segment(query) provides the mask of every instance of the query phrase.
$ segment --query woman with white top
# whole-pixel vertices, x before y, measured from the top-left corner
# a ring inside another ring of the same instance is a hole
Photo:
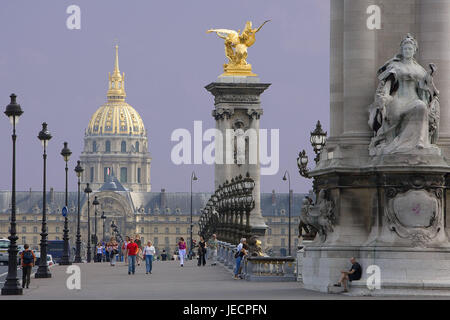
[[[103,251],[103,247],[101,243],[99,242],[97,245],[96,258],[96,262],[102,262]]]
[[[152,269],[152,265],[153,257],[154,256],[156,251],[151,241],[148,241],[147,246],[144,248],[143,253],[146,263],[146,274],[151,274]]]

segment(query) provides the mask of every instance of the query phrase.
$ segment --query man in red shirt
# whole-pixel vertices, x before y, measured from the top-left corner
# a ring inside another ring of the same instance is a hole
[[[29,288],[31,272],[32,269],[35,264],[35,259],[36,259],[35,255],[33,251],[29,249],[29,245],[25,243],[24,247],[24,251],[22,251],[20,255],[22,267],[22,288]]]
[[[139,248],[132,238],[130,238],[130,242],[127,245],[126,249],[128,256],[128,274],[135,274],[136,256],[137,253]]]

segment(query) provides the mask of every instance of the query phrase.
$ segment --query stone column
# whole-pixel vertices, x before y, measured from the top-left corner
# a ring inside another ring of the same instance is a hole
[[[441,148],[443,157],[450,158],[450,80],[449,76],[450,72],[450,43],[448,40],[450,36],[450,1],[446,0],[422,0],[417,2],[416,7],[418,12],[417,19],[419,25],[418,36],[419,46],[418,57],[422,65],[427,69],[430,63],[435,63],[438,69],[434,78],[436,86],[440,92],[440,103],[441,107],[440,122],[439,139],[438,143]]]
[[[252,234],[264,236],[267,228],[261,213],[260,202],[260,175],[259,152],[259,120],[263,111],[260,104],[260,96],[271,84],[261,83],[257,77],[234,76],[220,76],[217,81],[210,84],[204,87],[215,96],[215,108],[212,113],[216,120],[216,128],[221,131],[223,138],[223,163],[215,163],[215,187],[240,175],[244,177],[248,171],[250,176],[255,182],[255,187],[253,191],[253,197],[255,201],[255,207],[250,214],[250,225],[252,230]],[[234,150],[234,143],[231,144],[232,148],[228,150],[231,154],[232,163],[227,164],[226,145],[227,129],[231,129],[235,130],[241,128],[245,133],[254,130],[256,137],[255,141],[248,137],[250,143],[246,144],[246,160],[244,164],[239,164],[235,161]],[[250,162],[249,150],[253,147],[256,147],[256,164]]]
[[[344,1],[330,1],[330,20],[331,18],[330,29],[331,34],[330,37],[330,138],[333,138],[342,134],[343,132],[343,62],[343,47],[344,35],[343,31],[344,25]]]
[[[351,140],[356,140],[355,143],[367,146],[372,133],[368,124],[368,107],[372,102],[376,86],[376,74],[373,73],[376,68],[376,32],[367,28],[367,16],[366,12],[368,7],[373,4],[373,0],[344,0],[344,32],[343,37],[344,41],[343,45],[344,49],[343,60],[343,76],[344,80],[343,85],[343,136]]]

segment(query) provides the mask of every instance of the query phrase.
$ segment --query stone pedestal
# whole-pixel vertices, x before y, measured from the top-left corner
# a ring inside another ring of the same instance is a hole
[[[447,84],[450,61],[450,51],[444,39],[450,35],[450,1],[415,0],[379,0],[375,2],[366,0],[331,0],[331,80],[330,129],[331,135],[322,152],[317,166],[309,173],[314,179],[314,190],[323,192],[323,198],[310,210],[326,220],[317,223],[324,227],[313,243],[306,245],[303,259],[302,276],[305,288],[327,292],[332,291],[330,286],[338,281],[341,270],[350,269],[350,258],[354,256],[363,268],[362,279],[350,286],[350,294],[360,294],[383,295],[392,293],[411,294],[427,294],[427,289],[438,290],[450,295],[450,245],[447,235],[448,188],[450,167],[448,160],[449,148],[448,140],[450,107],[449,102],[450,90]],[[414,152],[369,156],[369,145],[373,132],[368,124],[368,112],[378,85],[377,70],[389,59],[399,53],[399,43],[408,32],[417,37],[419,48],[416,57],[419,64],[428,68],[428,63],[434,62],[441,73],[436,73],[435,84],[440,90],[440,120],[438,145],[432,153],[419,148]],[[369,30],[366,24],[368,17],[367,8],[375,3],[381,10],[382,29]],[[380,271],[381,289],[369,290],[366,280],[373,280],[372,267]]]
[[[419,157],[415,158],[410,156],[403,164],[393,164],[389,156],[385,160],[375,157],[372,162],[358,168],[330,168],[329,164],[333,160],[323,161],[315,172],[315,187],[319,190],[329,190],[329,199],[334,205],[334,222],[333,231],[327,234],[324,241],[318,236],[313,243],[306,245],[303,260],[302,275],[304,288],[329,292],[330,286],[339,279],[340,271],[350,267],[349,259],[354,256],[363,268],[362,284],[371,274],[366,273],[368,267],[374,265],[380,267],[382,291],[386,284],[391,291],[407,287],[411,294],[417,294],[424,289],[424,283],[436,284],[442,281],[441,289],[445,287],[445,283],[450,280],[450,246],[445,230],[445,222],[448,197],[446,190],[449,181],[447,175],[449,169],[442,157]],[[430,162],[426,165],[407,165],[408,161]],[[380,290],[375,290],[377,294],[381,294]],[[359,290],[367,294],[367,290]]]
[[[260,173],[259,150],[259,120],[264,111],[261,107],[260,96],[271,84],[261,83],[258,77],[236,76],[219,76],[217,81],[204,87],[215,96],[214,107],[212,114],[216,121],[216,128],[222,135],[222,141],[216,138],[215,150],[216,154],[215,175],[215,190],[226,181],[241,175],[245,177],[248,172],[255,183],[252,196],[256,204],[250,214],[251,233],[263,237],[267,228],[261,213],[260,198]],[[240,159],[236,144],[235,136],[238,130],[245,135],[245,154]]]

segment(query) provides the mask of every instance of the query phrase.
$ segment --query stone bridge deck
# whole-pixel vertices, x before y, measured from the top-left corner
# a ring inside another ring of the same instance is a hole
[[[118,262],[114,268],[107,263],[76,264],[81,268],[81,290],[69,290],[66,285],[67,278],[71,275],[65,273],[68,267],[57,265],[51,268],[52,278],[48,279],[31,279],[30,288],[24,290],[23,296],[0,296],[0,300],[7,299],[120,299],[160,299],[175,300],[184,299],[188,300],[209,299],[227,300],[236,299],[296,299],[308,297],[313,298],[326,298],[327,295],[301,289],[300,284],[295,282],[287,283],[258,283],[232,279],[232,274],[221,265],[213,266],[198,267],[195,261],[186,261],[185,266],[181,268],[178,261],[154,261],[151,275],[145,275],[145,263],[138,267],[135,275],[128,275],[126,266],[124,262]]]
[[[193,300],[260,300],[337,299],[366,299],[362,297],[357,298],[341,295],[320,293],[303,289],[298,282],[251,282],[243,280],[233,280],[230,272],[221,265],[213,266],[198,267],[195,261],[186,261],[185,266],[181,268],[178,261],[154,261],[152,275],[145,275],[145,263],[136,269],[136,275],[128,275],[126,265],[122,262],[118,262],[116,266],[112,267],[107,263],[76,264],[81,268],[81,290],[69,290],[66,285],[67,278],[71,275],[65,273],[68,267],[56,265],[51,268],[53,278],[47,279],[31,279],[30,289],[25,289],[23,296],[0,296],[0,300],[12,299],[14,300],[33,299],[92,299],[123,300],[130,299]]]

